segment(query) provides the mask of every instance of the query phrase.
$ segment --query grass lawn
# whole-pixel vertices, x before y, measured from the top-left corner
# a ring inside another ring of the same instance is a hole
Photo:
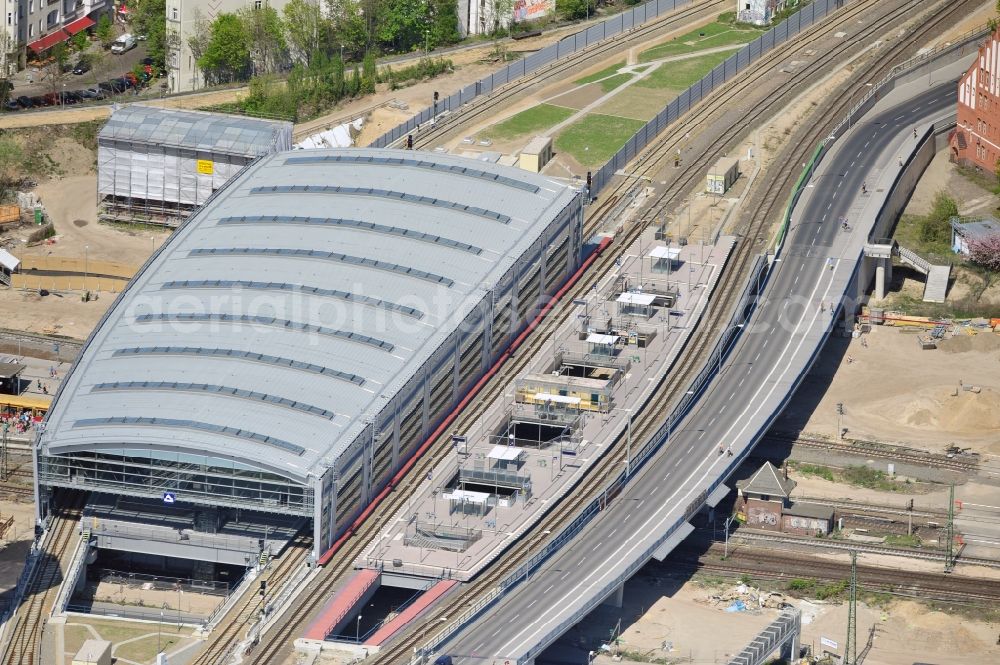
[[[625,61],[621,61],[604,69],[574,81],[575,84],[580,85],[588,84],[613,75],[621,68],[625,66]]]
[[[658,46],[644,52],[640,56],[640,62],[646,62],[676,56],[684,55],[696,52],[719,47],[743,45],[755,39],[760,33],[754,31],[733,30],[701,39],[694,45],[676,42],[672,42]]]
[[[92,637],[90,633],[84,626],[76,625],[66,625],[64,629],[64,643],[66,651],[76,654],[82,646],[83,642]]]
[[[610,92],[615,89],[624,84],[634,77],[630,74],[618,74],[598,82],[604,93]]]
[[[720,52],[671,63],[659,67],[634,84],[645,88],[668,88],[682,91],[699,80],[720,63],[729,57],[732,53]]]
[[[565,152],[570,155],[582,166],[589,167],[600,165],[606,162],[644,123],[643,121],[615,116],[591,113],[566,127],[555,139],[556,152]]]
[[[498,140],[508,140],[545,130],[565,120],[575,113],[575,109],[546,104],[540,104],[517,114],[491,127],[484,132],[488,137]]]
[[[746,44],[764,32],[744,25],[737,26],[719,22],[714,22],[678,37],[668,42],[651,48],[640,54],[639,58],[640,62],[645,62],[699,51],[724,46]]]
[[[147,630],[148,636],[143,639],[134,641],[123,645],[114,650],[116,658],[143,663],[153,661],[156,657],[157,647],[164,651],[170,650],[186,639],[187,635],[180,632],[176,625],[171,626],[164,624],[161,632],[157,634],[156,626],[152,625],[153,630]]]
[[[621,91],[595,109],[596,113],[648,121],[654,117],[680,92],[669,88],[654,89],[638,87],[638,84],[634,84],[630,87]]]

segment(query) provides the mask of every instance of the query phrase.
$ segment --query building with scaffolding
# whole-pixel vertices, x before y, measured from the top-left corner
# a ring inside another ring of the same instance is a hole
[[[116,109],[98,134],[98,202],[102,220],[137,221],[175,226],[256,158],[279,151],[291,149],[292,123],[134,104]]]
[[[42,515],[56,487],[130,497],[129,514],[139,514],[138,502],[185,513],[182,526],[191,535],[237,522],[256,534],[275,515],[309,520],[316,553],[323,552],[369,503],[506,348],[546,299],[578,268],[581,256],[582,196],[568,184],[520,170],[432,153],[342,149],[279,153],[257,159],[186,220],[137,275],[91,336],[57,394],[37,446],[37,477]],[[124,525],[114,540],[119,548],[127,538]]]

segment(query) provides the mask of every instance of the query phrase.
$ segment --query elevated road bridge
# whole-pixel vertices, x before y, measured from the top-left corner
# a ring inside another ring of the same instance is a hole
[[[864,247],[870,228],[890,195],[901,156],[913,154],[919,143],[934,131],[931,123],[949,114],[955,102],[955,82],[949,80],[911,94],[861,120],[829,150],[795,211],[789,231],[763,296],[720,370],[692,411],[667,436],[666,444],[615,500],[572,541],[465,630],[439,650],[444,653],[466,654],[455,662],[496,662],[528,663],[602,601],[619,592],[622,584],[653,556],[662,560],[690,529],[685,520],[702,504],[714,505],[725,492],[721,486],[787,403],[836,324],[844,295],[856,296]],[[850,230],[843,229],[841,219],[850,219]]]

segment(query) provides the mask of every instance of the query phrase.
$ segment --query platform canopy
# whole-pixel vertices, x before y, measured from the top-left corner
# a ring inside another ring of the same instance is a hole
[[[544,393],[536,393],[533,397],[534,401],[545,402],[550,402],[568,404],[578,405],[581,401],[579,397],[561,395]]]
[[[515,461],[519,459],[523,453],[523,449],[515,446],[507,446],[495,445],[488,455],[489,460],[490,459],[501,461]]]
[[[641,293],[627,292],[619,295],[616,302],[630,305],[649,306],[653,304],[656,298],[656,295]]]
[[[679,259],[681,251],[679,248],[674,248],[662,246],[654,247],[648,256],[659,259],[667,259],[673,261],[675,261]]]
[[[489,493],[456,489],[442,495],[446,499],[453,501],[480,504],[485,504],[490,497]]]
[[[611,345],[616,344],[619,339],[618,335],[595,333],[589,333],[586,340],[587,342],[592,344]]]

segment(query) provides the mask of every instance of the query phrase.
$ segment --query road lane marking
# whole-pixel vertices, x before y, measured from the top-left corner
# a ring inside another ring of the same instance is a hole
[[[790,370],[790,366],[776,363],[755,392],[740,417],[736,419],[723,436],[723,440],[730,439],[729,435],[741,422],[745,423],[738,434],[742,435],[750,425],[744,416],[756,406],[755,416],[764,408],[765,400],[756,398],[768,387],[768,398],[779,388],[779,382],[770,380],[775,372],[782,366],[782,376]],[[683,486],[678,488],[660,504],[660,508],[643,523],[637,533],[660,532],[670,516],[670,511],[678,494],[691,491]],[[604,566],[592,567],[588,575],[579,583],[570,588],[555,605],[562,607],[571,606],[575,600],[585,597],[580,590],[584,586],[588,592],[601,582],[601,578],[594,579]],[[523,643],[524,636],[534,641],[543,629],[534,627],[541,622],[547,621],[554,617],[546,617],[537,619],[526,626],[497,651],[502,654],[509,653],[512,645]],[[632,543],[627,540],[606,556],[603,561],[614,563],[624,560],[644,544],[644,540],[638,539]],[[710,467],[703,473],[694,486],[700,485],[721,459],[708,456],[695,468],[690,477],[694,477],[708,461]],[[804,311],[788,339],[784,351],[778,358],[783,358],[796,339],[800,327],[806,319],[806,312]],[[817,282],[810,295],[810,300],[814,300],[816,293],[824,281],[822,277]],[[802,334],[793,354],[801,350],[807,336]],[[827,299],[834,280],[829,279],[822,299]],[[819,317],[819,312],[814,310],[809,326],[813,325]],[[662,507],[668,507],[666,513],[661,515]]]

